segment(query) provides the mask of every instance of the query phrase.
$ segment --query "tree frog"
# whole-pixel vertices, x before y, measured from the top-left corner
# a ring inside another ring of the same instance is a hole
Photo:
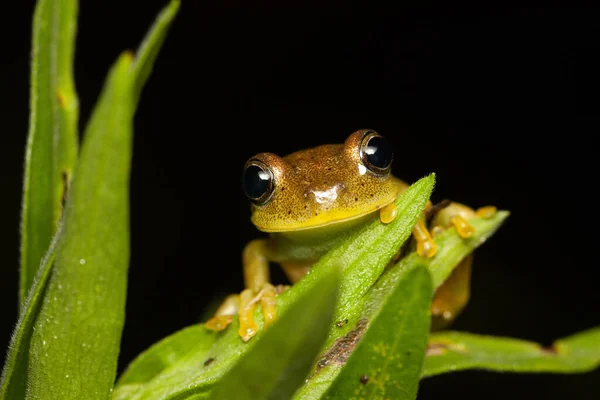
[[[393,154],[389,141],[374,130],[364,129],[352,133],[343,144],[329,144],[295,152],[284,157],[269,153],[260,153],[250,158],[244,166],[242,179],[243,189],[251,204],[251,221],[259,230],[268,233],[268,238],[253,240],[246,245],[242,255],[245,289],[238,295],[228,296],[205,326],[213,330],[225,329],[237,313],[240,322],[239,334],[245,342],[256,334],[258,328],[253,319],[255,304],[261,304],[265,328],[276,320],[276,295],[286,287],[271,285],[269,277],[269,262],[279,263],[292,284],[302,278],[316,261],[350,232],[377,217],[383,223],[390,223],[397,216],[394,201],[409,185],[391,174]],[[454,225],[462,237],[470,237],[474,230],[467,220],[477,214],[490,214],[496,210],[491,206],[476,211],[457,203],[450,203],[434,217],[431,232],[424,213],[412,230],[418,254],[425,257],[433,257],[438,250],[431,234]],[[433,315],[449,321],[464,305],[468,297],[470,270],[470,259],[465,259],[448,282],[448,287],[439,289],[432,310]],[[428,203],[426,210],[432,210],[432,204]]]

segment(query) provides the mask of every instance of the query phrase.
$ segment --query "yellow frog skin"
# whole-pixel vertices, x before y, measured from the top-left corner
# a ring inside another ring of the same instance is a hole
[[[260,302],[266,328],[276,320],[275,304],[277,295],[284,287],[274,287],[269,280],[269,261],[281,265],[292,284],[300,280],[318,259],[357,228],[378,218],[384,223],[390,223],[396,216],[395,200],[409,185],[391,174],[393,153],[389,142],[377,132],[366,129],[353,132],[343,144],[330,144],[299,151],[283,157],[270,153],[257,154],[246,162],[243,174],[243,189],[251,204],[252,212],[251,221],[259,230],[268,233],[268,238],[251,241],[245,246],[242,257],[245,287],[241,294],[228,296],[211,319],[204,324],[208,329],[217,330],[225,329],[237,313],[240,323],[239,334],[245,342],[256,334],[258,328],[253,319],[255,305]],[[473,257],[467,257],[456,269],[447,282],[438,289],[431,314],[442,321],[450,321],[468,302],[471,261]],[[472,236],[473,229],[466,220],[476,215],[486,215],[496,212],[494,207],[484,207],[476,212],[459,203],[450,203],[433,217],[431,232],[435,233],[454,225],[462,237]],[[412,230],[419,255],[427,257],[434,256],[437,248],[428,229],[425,214]]]

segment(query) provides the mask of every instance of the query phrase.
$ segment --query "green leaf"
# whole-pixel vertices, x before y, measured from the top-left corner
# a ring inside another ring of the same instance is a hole
[[[324,397],[326,399],[392,398],[400,400],[416,398],[431,320],[430,315],[431,302],[433,293],[430,273],[426,267],[418,266],[404,274],[393,291],[384,302],[383,307],[366,332],[349,358],[346,364]]]
[[[253,348],[246,353],[220,381],[211,395],[211,399],[217,400],[244,399],[251,400],[272,399],[288,399],[303,382],[328,332],[332,319],[339,283],[339,271],[332,268],[319,284],[304,292],[302,296],[287,309],[285,314],[261,337]]]
[[[449,274],[463,257],[478,246],[485,242],[501,224],[509,214],[505,211],[501,211],[489,219],[475,218],[468,221],[477,229],[470,240],[462,239],[454,229],[450,229],[435,239],[438,246],[438,252],[434,257],[429,259],[419,256],[414,252],[408,254],[394,266],[386,270],[365,296],[360,299],[346,314],[341,315],[336,321],[344,321],[343,326],[333,330],[327,340],[324,353],[315,371],[294,398],[302,399],[307,398],[320,398],[326,391],[344,366],[345,362],[357,341],[369,327],[371,321],[375,319],[382,307],[388,294],[394,290],[397,284],[407,272],[420,265],[428,266],[433,277],[437,273]]]
[[[423,377],[427,377],[445,373],[469,369],[526,373],[577,373],[590,371],[600,366],[600,326],[556,341],[551,347],[544,347],[536,343],[517,339],[479,335],[459,332],[443,332],[432,334],[429,340],[427,354],[424,366]]]
[[[277,312],[281,315],[308,291],[325,279],[329,270],[336,268],[341,270],[340,296],[336,305],[336,315],[343,315],[356,307],[359,301],[383,272],[386,265],[410,235],[413,227],[423,210],[434,186],[435,175],[431,174],[412,185],[397,199],[398,214],[395,220],[387,225],[380,222],[377,216],[363,228],[352,233],[321,259],[305,277],[277,298]],[[233,322],[220,336],[207,352],[203,346],[191,348],[188,354],[174,360],[170,366],[147,382],[136,391],[129,399],[175,399],[182,390],[193,390],[200,397],[209,395],[214,386],[225,374],[246,352],[251,350],[263,333],[261,328],[255,338],[247,343],[243,342],[237,333],[239,321],[235,318]],[[333,324],[329,328],[328,342],[335,340],[331,338],[341,330]],[[263,320],[258,306],[254,318],[260,328]],[[142,362],[137,362],[145,356],[141,355],[133,364],[138,368],[143,368]],[[215,360],[205,369],[204,364],[209,359]],[[119,392],[123,383],[120,380],[115,391]]]
[[[133,100],[137,103],[141,92],[147,80],[151,73],[156,58],[167,35],[169,29],[180,7],[180,0],[171,0],[169,4],[159,13],[150,30],[139,46],[133,65]]]
[[[74,89],[73,64],[76,23],[78,5],[76,0],[37,0],[33,19],[30,88],[30,111],[29,130],[26,148],[21,223],[21,246],[19,299],[22,307],[42,259],[48,249],[62,213],[62,204],[73,170],[77,157],[77,144],[78,100]]]
[[[12,338],[0,388],[0,399],[26,398],[43,399],[49,398],[74,399],[107,398],[114,382],[121,332],[124,320],[125,295],[129,250],[129,233],[128,194],[133,115],[135,110],[134,89],[139,81],[131,54],[125,53],[112,69],[102,94],[85,132],[85,140],[66,204],[64,220],[42,265],[38,271]],[[39,23],[49,23],[42,18]]]
[[[217,340],[217,334],[204,328],[202,325],[195,325],[183,329],[171,335],[152,346],[139,356],[130,364],[125,372],[119,377],[119,385],[133,385],[137,386],[152,379],[159,373],[194,349],[197,350],[200,346],[203,350],[207,350]],[[113,397],[119,397],[114,394]]]

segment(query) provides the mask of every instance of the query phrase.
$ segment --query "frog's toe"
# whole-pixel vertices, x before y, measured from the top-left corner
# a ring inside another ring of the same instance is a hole
[[[260,303],[264,320],[264,327],[267,328],[277,319],[276,308],[275,309],[276,301],[277,289],[269,283],[265,283],[259,292],[255,295],[251,289],[244,290],[240,296],[240,305],[239,318],[240,322],[239,333],[240,337],[246,342],[252,338],[258,331],[258,327],[254,319],[254,311],[257,303]]]
[[[469,238],[475,233],[475,229],[472,225],[468,223],[466,219],[459,215],[455,215],[450,218],[450,223],[455,226],[459,235],[463,238]]]
[[[424,257],[428,258],[432,257],[436,254],[437,250],[437,245],[431,237],[421,240],[417,239],[417,251],[418,255]]]
[[[234,314],[237,314],[240,304],[239,295],[233,294],[226,297],[215,313],[214,317],[205,322],[205,327],[210,330],[221,331],[225,329],[232,322]]]
[[[227,326],[231,323],[233,319],[233,315],[217,315],[206,321],[204,325],[207,329],[215,331],[221,331],[227,328]]]
[[[476,210],[476,215],[483,218],[489,218],[493,217],[496,213],[498,209],[494,206],[485,206]]]
[[[240,324],[238,333],[244,341],[247,341],[255,335],[258,330],[258,328],[253,316],[257,298],[250,289],[245,289],[240,295],[240,301],[239,320]]]

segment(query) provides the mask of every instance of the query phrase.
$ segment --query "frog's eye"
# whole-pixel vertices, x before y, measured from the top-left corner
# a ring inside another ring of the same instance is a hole
[[[373,131],[367,131],[361,142],[360,151],[361,160],[368,169],[377,174],[384,174],[389,172],[393,158],[393,154],[391,146],[386,138]]]
[[[257,160],[251,160],[246,163],[243,174],[243,189],[247,197],[253,202],[258,205],[262,205],[268,202],[270,199],[274,189],[274,178],[273,173],[269,167],[262,162]]]

